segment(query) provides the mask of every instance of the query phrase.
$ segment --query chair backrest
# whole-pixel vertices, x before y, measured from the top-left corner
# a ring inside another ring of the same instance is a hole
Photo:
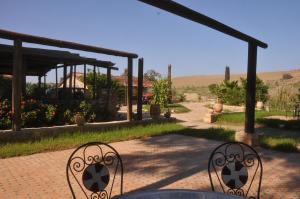
[[[75,197],[78,196],[78,198],[107,199],[111,198],[113,194],[114,195],[123,195],[123,165],[121,157],[115,149],[109,145],[104,143],[98,142],[90,142],[79,147],[73,152],[69,158],[67,163],[66,172],[68,184],[72,193],[73,198],[77,198]]]
[[[243,143],[237,142],[228,142],[219,146],[214,150],[210,156],[208,166],[208,171],[212,189],[212,191],[217,191],[227,193],[233,195],[241,196],[247,198],[253,198],[259,199],[263,169],[261,160],[257,152],[250,146]]]

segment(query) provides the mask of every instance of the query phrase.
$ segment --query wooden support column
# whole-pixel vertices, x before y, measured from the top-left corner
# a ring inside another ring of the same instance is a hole
[[[172,80],[171,73],[172,67],[170,63],[168,66],[168,102],[169,104],[172,103]]]
[[[86,96],[86,64],[84,64],[84,75],[83,80],[84,82],[83,81],[84,85],[84,99]]]
[[[74,77],[73,82],[73,95],[75,95],[76,79],[76,65],[74,65],[74,75],[73,79]]]
[[[23,64],[22,57],[23,59],[22,52],[22,41],[20,40],[15,40],[14,43],[13,67],[13,71],[12,92],[12,112],[13,116],[12,121],[12,130],[15,131],[20,131],[21,129],[21,100],[22,80],[22,62]]]
[[[256,74],[257,54],[257,47],[255,44],[249,43],[248,46],[248,62],[247,75],[246,96],[246,101],[245,122],[245,133],[249,133],[253,134],[255,131],[254,127],[255,123],[255,103],[256,83]]]
[[[22,93],[21,98],[22,96],[25,97],[26,95],[26,69],[27,65],[25,60],[23,58],[22,73]]]
[[[56,94],[56,98],[58,98],[58,73],[57,69],[58,71],[57,66],[56,64],[55,71],[55,86]]]
[[[46,74],[44,74],[44,78],[43,91],[44,91],[43,94],[46,95]]]
[[[72,88],[73,80],[72,82],[73,72],[73,67],[71,64],[70,68],[69,79],[69,89],[68,87],[69,92],[68,90],[70,98],[72,98]]]
[[[93,99],[95,99],[96,93],[96,66],[94,66],[93,71]]]
[[[66,97],[66,87],[67,81],[66,83],[67,79],[66,81],[67,73],[67,67],[64,63],[63,70],[63,91],[61,97],[64,98]]]
[[[111,73],[111,68],[107,68],[107,103],[106,101],[107,109],[108,113],[111,109],[110,110],[111,106],[111,88],[112,84]]]
[[[140,120],[144,119],[142,117],[142,113],[143,97],[143,68],[144,62],[143,58],[140,58],[138,61],[138,88],[137,105],[137,120]]]
[[[127,119],[128,121],[132,121],[132,92],[133,94],[132,87],[132,82],[133,66],[133,62],[132,58],[128,58],[128,66],[127,83]]]

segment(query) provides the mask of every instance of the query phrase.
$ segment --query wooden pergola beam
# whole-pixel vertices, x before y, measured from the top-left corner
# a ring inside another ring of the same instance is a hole
[[[138,0],[142,2],[153,6],[169,12],[187,19],[206,26],[219,31],[223,33],[244,41],[251,43],[263,48],[267,48],[268,46],[267,44],[261,41],[241,32],[216,20],[206,16],[189,8],[182,5],[171,0]]]
[[[99,47],[88,45],[72,42],[67,41],[59,40],[43,37],[26,34],[9,31],[1,29],[0,30],[0,38],[14,40],[20,40],[24,42],[26,42],[44,45],[48,45],[57,47],[62,48],[67,48],[71,49],[84,51],[98,53],[109,55],[124,57],[137,58],[138,56],[137,54],[121,51],[110,49]]]

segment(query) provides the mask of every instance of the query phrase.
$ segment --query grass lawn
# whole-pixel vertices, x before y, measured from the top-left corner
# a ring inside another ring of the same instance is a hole
[[[124,128],[112,130],[103,131],[99,132],[87,132],[65,133],[55,137],[50,137],[42,138],[39,140],[34,140],[22,142],[14,143],[0,143],[0,157],[3,158],[23,155],[27,155],[45,151],[53,151],[71,148],[75,147],[88,142],[96,141],[100,141],[105,143],[109,143],[113,142],[133,139],[151,136],[160,135],[171,133],[175,133],[185,128],[180,125],[173,123],[167,123],[165,124],[153,124],[144,126],[140,125],[133,127]]]
[[[146,137],[169,134],[177,134],[222,141],[233,141],[235,132],[233,130],[221,128],[197,129],[193,129],[187,128],[175,123],[166,123],[162,124],[138,125],[139,126],[96,132],[87,132],[65,133],[55,137],[45,137],[38,140],[33,140],[20,142],[4,143],[0,143],[0,157],[4,158],[23,155],[27,155],[47,151],[54,151],[72,148],[88,142],[99,141],[106,143],[128,140]],[[298,151],[297,146],[300,142],[300,138],[291,138],[265,135],[261,140],[261,146],[268,148],[282,151],[293,152]]]
[[[217,116],[217,123],[220,124],[230,124],[243,125],[245,120],[245,113],[243,112],[237,112],[233,113],[223,113]],[[256,122],[260,119],[265,117],[277,115],[285,115],[285,113],[284,112],[270,111],[271,112],[263,111],[257,111],[256,110],[255,115]]]

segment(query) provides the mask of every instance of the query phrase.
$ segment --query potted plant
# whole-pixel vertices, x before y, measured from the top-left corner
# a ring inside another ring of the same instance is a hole
[[[214,112],[219,113],[221,113],[223,109],[223,105],[222,101],[218,98],[217,97],[217,101],[214,105],[213,108]]]
[[[75,123],[79,126],[83,126],[85,123],[85,119],[82,113],[78,112],[77,112],[74,117],[74,119]]]
[[[161,108],[166,107],[168,98],[167,99],[168,93],[168,81],[165,79],[158,79],[160,80],[155,80],[153,83],[153,100],[151,101],[150,110],[150,115],[152,119],[156,119],[159,118],[161,112]]]

